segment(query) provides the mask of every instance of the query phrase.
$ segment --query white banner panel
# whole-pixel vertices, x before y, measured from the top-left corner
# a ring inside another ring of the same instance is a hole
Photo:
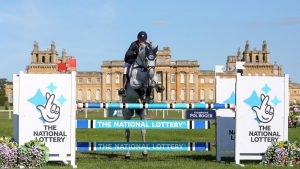
[[[271,145],[272,142],[287,140],[288,136],[287,123],[289,98],[288,87],[288,76],[283,77],[241,76],[237,76],[236,94],[237,92],[236,102],[236,164],[242,159],[261,159],[261,155],[266,151],[267,147]]]
[[[15,101],[14,106],[14,118],[15,138],[19,144],[23,144],[28,141],[33,140],[38,140],[44,142],[49,148],[51,154],[50,159],[56,160],[60,157],[61,161],[66,161],[69,154],[74,154],[74,161],[75,159],[75,119],[76,113],[75,90],[76,86],[75,82],[75,73],[69,74],[26,74],[20,73],[20,75],[14,75],[14,87],[18,88],[14,92]],[[54,158],[51,156],[57,156]]]
[[[222,157],[234,157],[235,133],[235,113],[233,110],[229,109],[219,109],[215,111],[218,113],[217,114],[216,118],[217,132],[217,150],[217,159],[215,160],[220,161]],[[219,103],[235,104],[235,89],[236,79],[230,78],[231,79],[225,78],[221,78],[217,77],[216,80],[216,102]]]

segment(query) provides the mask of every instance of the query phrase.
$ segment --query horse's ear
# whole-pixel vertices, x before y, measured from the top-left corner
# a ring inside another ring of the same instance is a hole
[[[156,46],[153,51],[155,52],[153,53],[157,53],[158,49],[158,46]]]

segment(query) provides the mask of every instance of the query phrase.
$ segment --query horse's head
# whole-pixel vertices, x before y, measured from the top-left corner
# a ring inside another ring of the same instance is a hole
[[[152,46],[145,45],[141,45],[139,48],[139,52],[138,57],[136,61],[138,65],[144,67],[146,72],[147,69],[148,71],[155,68],[156,62],[156,54],[158,50],[158,46],[155,47],[155,48],[151,45]]]

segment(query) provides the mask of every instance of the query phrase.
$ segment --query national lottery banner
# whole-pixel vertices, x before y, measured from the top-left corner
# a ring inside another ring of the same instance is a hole
[[[209,151],[211,147],[211,146],[210,142],[77,142],[77,151],[141,151],[145,150],[150,151]]]
[[[219,109],[217,110],[216,111],[217,115],[216,120],[216,135],[217,133],[216,140],[217,140],[216,153],[217,161],[221,161],[221,157],[234,157],[235,141],[235,111],[234,111],[230,109]],[[217,77],[216,80],[216,103],[236,104],[235,100],[236,98],[235,85],[236,87],[236,78],[223,78]]]
[[[45,143],[49,148],[51,154],[55,154],[65,158],[69,154],[73,154],[71,146],[73,146],[75,150],[75,130],[76,102],[75,98],[76,80],[75,82],[76,74],[74,71],[72,74],[24,74],[22,73],[14,75],[14,136],[17,141],[22,144],[30,140],[37,140]]]
[[[77,119],[77,124],[76,128],[80,129],[86,128],[107,129],[112,129],[110,128],[119,129],[124,129],[128,128],[133,129],[206,129],[210,128],[210,121],[204,120],[93,120],[79,119],[78,121]]]
[[[265,152],[268,146],[275,142],[286,140],[288,139],[288,114],[289,96],[288,87],[289,83],[288,74],[284,77],[246,76],[237,76],[236,97],[236,160],[243,159],[256,159],[255,155],[259,156]]]

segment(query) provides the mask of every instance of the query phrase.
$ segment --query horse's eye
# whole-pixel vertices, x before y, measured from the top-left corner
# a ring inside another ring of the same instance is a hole
[[[155,57],[154,55],[148,55],[148,59],[152,61],[156,58]]]

